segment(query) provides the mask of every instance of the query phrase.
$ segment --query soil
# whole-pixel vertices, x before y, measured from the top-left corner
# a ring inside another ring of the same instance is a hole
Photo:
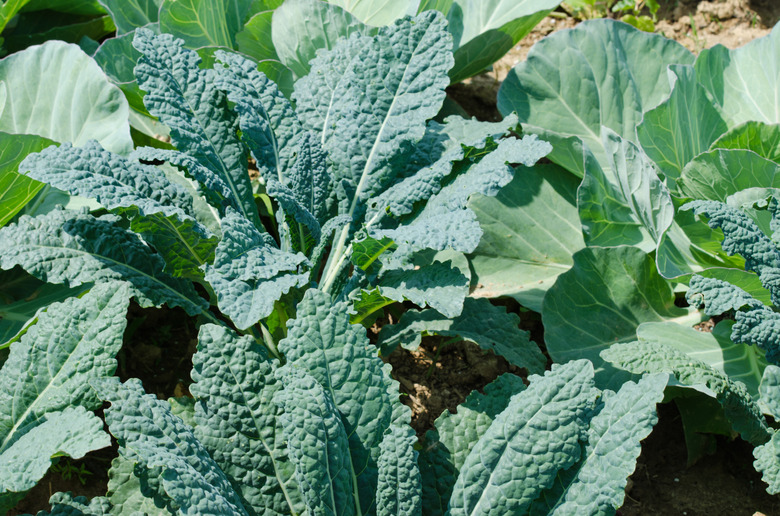
[[[625,504],[617,513],[623,516],[655,515],[720,516],[780,515],[780,496],[768,496],[758,473],[752,467],[752,447],[739,439],[718,438],[714,454],[703,457],[689,467],[680,417],[675,404],[659,405],[659,422],[644,443],[635,472],[629,480]],[[499,375],[508,372],[524,377],[526,372],[468,342],[447,343],[443,339],[425,338],[418,350],[397,349],[385,359],[392,364],[394,377],[399,381],[402,401],[412,408],[413,426],[420,437],[433,426],[435,420],[445,410],[454,411],[472,390],[482,388]],[[195,323],[178,310],[145,310],[133,305],[124,346],[118,357],[118,373],[121,378],[141,377],[147,391],[161,398],[189,395],[191,358],[195,349],[196,333]],[[656,31],[676,40],[695,53],[719,43],[733,49],[767,33],[780,19],[780,0],[726,0],[720,1],[661,0]],[[495,121],[501,119],[496,107],[496,95],[501,83],[513,66],[524,59],[533,44],[552,32],[574,27],[578,21],[564,15],[545,19],[489,72],[449,88],[447,93],[470,114],[482,120]],[[105,494],[108,468],[117,451],[114,447],[94,452],[77,461],[68,459],[61,461],[61,470],[84,467],[91,473],[79,480],[78,476],[51,471],[10,514],[34,513],[40,509],[49,509],[48,497],[56,491],[69,491],[90,497]],[[525,311],[512,302],[504,302],[507,309],[518,314],[534,340],[544,349],[543,329],[538,314]]]

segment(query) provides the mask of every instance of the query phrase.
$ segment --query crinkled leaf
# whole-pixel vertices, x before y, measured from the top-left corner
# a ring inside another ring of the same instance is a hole
[[[761,303],[740,288],[728,282],[715,278],[709,278],[693,275],[689,283],[689,289],[686,295],[687,302],[694,306],[704,305],[704,313],[709,316],[716,316],[732,310],[736,311],[745,308],[760,307]]]
[[[506,409],[498,415],[466,458],[455,485],[450,504],[450,515],[461,515],[524,514],[542,491],[552,485],[558,471],[568,469],[580,459],[580,440],[584,438],[587,430],[587,418],[594,405],[598,392],[593,383],[593,366],[586,360],[579,360],[555,366],[542,377],[532,375],[529,387],[512,397]]]
[[[770,441],[760,446],[754,448],[753,453],[755,460],[753,464],[756,470],[762,473],[762,480],[768,485],[767,492],[772,495],[780,494],[780,432],[775,431],[772,436]]]
[[[707,215],[709,227],[723,229],[724,237],[722,244],[723,250],[730,254],[740,253],[745,259],[745,269],[755,271],[761,278],[766,270],[780,268],[780,252],[772,242],[748,216],[740,210],[717,201],[701,200],[688,203],[680,209],[690,209],[697,215]],[[773,295],[773,302],[780,305],[780,296]],[[762,278],[762,282],[768,289],[769,287]]]
[[[0,484],[0,491],[22,492],[32,488],[45,474],[52,462],[52,458],[64,455],[77,459],[82,457],[88,452],[112,445],[110,438],[103,430],[103,425],[101,420],[81,406],[70,406],[61,411],[53,411],[42,414],[31,428],[27,428],[25,433],[8,445],[4,445],[0,457],[0,473],[2,477]]]
[[[470,452],[492,424],[498,414],[504,411],[513,396],[525,389],[525,385],[520,377],[511,374],[505,373],[489,384],[485,386],[482,393],[476,390],[471,392],[464,402],[457,406],[457,412],[446,411],[436,419],[435,425],[436,429],[437,446],[444,448],[449,461],[454,467],[456,472],[460,472]],[[433,444],[428,442],[428,438],[433,436],[429,433],[426,439],[426,445]]]
[[[637,330],[637,336],[639,340],[667,345],[705,363],[714,369],[725,374],[732,380],[738,380],[744,384],[752,396],[757,397],[763,372],[767,364],[763,354],[757,348],[736,343],[730,337],[734,321],[725,320],[716,324],[711,332],[704,332],[671,322],[661,323],[651,322],[641,324]]]
[[[625,139],[636,141],[635,130],[645,111],[657,105],[669,95],[671,88],[665,72],[668,64],[693,64],[694,56],[680,44],[656,34],[648,34],[616,20],[600,19],[585,22],[568,31],[558,31],[534,45],[525,61],[515,67],[503,83],[498,96],[498,108],[502,113],[517,112],[525,132],[534,133],[555,144],[549,159],[582,175],[582,160],[581,141],[603,167],[609,166],[600,136],[601,126],[606,126]]]
[[[154,245],[166,261],[167,271],[176,276],[202,277],[199,267],[212,260],[217,238],[191,216],[193,209],[193,198],[184,188],[168,180],[157,168],[136,163],[104,150],[95,141],[87,143],[83,148],[74,148],[67,144],[57,147],[50,147],[42,152],[27,157],[19,169],[27,175],[73,194],[95,199],[108,209],[126,213],[133,219],[131,225],[134,231],[144,234],[149,242]]]
[[[430,306],[447,317],[457,317],[463,309],[463,303],[468,291],[469,280],[456,268],[449,262],[438,262],[415,269],[403,270],[397,269],[388,271],[381,276],[378,282],[380,293],[384,296],[399,301],[408,300],[419,306]]]
[[[127,449],[148,468],[162,468],[162,484],[168,496],[180,506],[183,513],[224,515],[248,514],[243,507],[240,499],[233,489],[228,479],[194,435],[192,429],[171,413],[168,403],[145,393],[139,380],[132,379],[121,385],[118,378],[106,378],[90,382],[102,399],[111,403],[111,407],[105,410],[105,418],[110,430],[121,446]]]
[[[267,181],[275,180],[280,181],[287,186],[285,176],[290,173],[295,162],[303,129],[290,103],[268,77],[257,69],[257,64],[236,54],[219,51],[216,56],[221,65],[216,67],[215,86],[225,91],[230,101],[235,103],[235,109],[238,114],[242,137],[249,147],[260,171],[261,176]]]
[[[400,245],[405,244],[414,249],[428,249],[443,250],[448,248],[467,253],[474,251],[482,234],[474,213],[467,206],[470,197],[475,194],[490,196],[496,195],[501,187],[507,184],[512,179],[513,169],[506,163],[521,163],[530,167],[550,151],[550,145],[531,136],[520,139],[503,139],[495,150],[472,165],[432,196],[411,222],[396,229],[371,231],[373,237],[388,237]]]
[[[230,317],[239,329],[246,329],[271,313],[275,301],[292,288],[305,285],[308,281],[308,273],[298,273],[298,266],[306,263],[306,257],[300,253],[294,254],[279,250],[269,235],[258,231],[250,222],[234,211],[229,211],[222,220],[223,239],[218,244],[213,265],[207,265],[205,278],[212,286],[217,294],[220,310]]]
[[[758,406],[743,383],[731,380],[728,376],[683,352],[661,343],[640,341],[636,342],[615,344],[601,353],[603,359],[635,374],[658,373],[664,372],[672,374],[682,383],[690,386],[705,385],[723,407],[726,415],[733,427],[745,440],[755,445],[764,444],[771,436],[771,432]]]
[[[0,377],[0,464],[7,468],[2,475],[4,486],[0,491],[24,491],[33,487],[49,468],[50,458],[60,451],[77,458],[89,451],[110,445],[99,420],[82,408],[93,409],[99,407],[99,401],[88,385],[89,379],[112,375],[116,367],[115,356],[121,346],[130,294],[127,287],[111,283],[96,287],[82,298],[71,298],[61,303],[53,303],[11,348],[11,352],[2,369]]]
[[[502,307],[493,306],[488,300],[468,297],[465,301],[461,314],[453,318],[442,317],[436,310],[406,311],[397,324],[383,326],[378,336],[383,355],[388,355],[390,351],[400,344],[404,349],[414,349],[420,344],[423,333],[462,338],[504,357],[513,365],[526,368],[531,374],[539,374],[543,372],[546,364],[546,359],[536,344],[531,341],[528,332],[519,329],[520,320],[517,315],[508,312]]]
[[[768,365],[764,370],[759,388],[760,396],[759,402],[772,417],[776,419],[780,418],[780,367],[773,365]]]
[[[636,461],[641,451],[641,441],[647,437],[658,420],[656,405],[662,401],[668,377],[663,374],[644,377],[638,383],[626,382],[618,392],[605,391],[596,413],[591,419],[581,459],[575,468],[560,472],[553,488],[547,491],[533,509],[531,514],[611,514],[622,506],[625,496],[627,480],[636,467]]]
[[[684,201],[675,197],[671,197],[675,207],[674,220],[667,230],[661,237],[656,250],[656,256],[657,266],[660,274],[666,278],[676,278],[693,273],[704,273],[715,268],[725,269],[731,267],[734,272],[744,268],[744,260],[738,256],[730,256],[726,254],[720,245],[721,235],[719,231],[713,229],[690,212],[678,208]]]
[[[214,85],[214,72],[198,68],[201,58],[194,52],[184,49],[182,41],[173,39],[170,35],[155,36],[149,29],[137,29],[133,45],[143,54],[135,70],[139,86],[147,92],[144,102],[150,113],[171,128],[171,141],[179,151],[185,152],[227,184],[237,204],[237,209],[257,227],[261,227],[255,206],[247,170],[248,162],[246,152],[237,135],[238,119],[228,109],[226,96]]]
[[[274,395],[274,401],[283,410],[280,419],[290,459],[295,466],[295,476],[309,513],[351,516],[357,513],[355,496],[352,489],[355,472],[351,463],[347,432],[337,409],[329,393],[310,375],[303,370],[293,367],[285,367],[277,370],[276,376],[285,386]]]
[[[483,234],[478,246],[468,259],[476,274],[476,288],[471,295],[492,298],[508,295],[534,311],[541,312],[543,295],[554,283],[557,277],[571,267],[573,254],[585,246],[576,205],[576,192],[580,180],[557,165],[548,164],[531,167],[518,167],[511,182],[499,191],[495,197],[473,196],[467,205],[475,212]]]
[[[28,427],[48,412],[62,410],[69,406],[82,405],[90,409],[97,408],[100,404],[88,384],[89,378],[110,376],[116,368],[115,356],[121,347],[130,295],[127,286],[109,283],[95,287],[82,298],[71,298],[59,303],[54,303],[38,316],[38,321],[14,344],[0,376],[0,404],[2,408],[0,414],[0,449],[4,449],[20,437]]]
[[[96,496],[89,500],[83,496],[74,496],[69,492],[58,492],[50,497],[49,502],[52,507],[51,513],[39,511],[36,516],[104,516],[111,513],[112,506],[109,500],[105,497]]]
[[[292,483],[293,471],[278,421],[281,411],[272,401],[274,394],[281,389],[281,384],[274,376],[275,363],[270,359],[266,350],[262,348],[250,337],[239,337],[225,327],[204,324],[200,329],[197,352],[193,358],[192,384],[189,389],[198,400],[195,406],[196,435],[230,479],[250,514],[288,514],[302,511],[299,489]]]
[[[177,514],[171,506],[173,502],[166,495],[155,488],[160,487],[158,478],[149,483],[149,475],[152,471],[136,461],[123,455],[124,449],[112,462],[108,474],[107,496],[112,505],[111,510],[108,514],[116,515],[133,514],[137,511],[148,514]]]
[[[378,487],[376,497],[376,512],[378,516],[399,516],[403,515],[420,516],[422,504],[421,491],[421,478],[417,463],[418,452],[414,450],[417,438],[411,426],[392,424],[381,442],[381,450],[378,461]]]
[[[354,192],[348,196],[345,213],[355,216],[370,197],[382,191],[397,178],[398,170],[411,145],[422,138],[425,130],[425,121],[436,114],[445,95],[444,89],[448,83],[446,72],[452,64],[451,39],[442,16],[431,11],[414,18],[414,23],[400,22],[392,27],[380,29],[378,35],[372,39],[352,37],[339,43],[333,52],[323,54],[312,61],[312,73],[296,83],[294,98],[297,104],[297,112],[305,127],[319,135],[332,163],[331,174],[337,183],[346,180]],[[334,62],[346,58],[341,64]]]
[[[122,228],[117,223],[119,219],[111,214],[97,218],[85,213],[57,210],[35,218],[24,216],[16,223],[0,229],[0,248],[6,250],[0,258],[0,267],[7,270],[18,264],[32,275],[47,282],[76,286],[89,282],[118,280],[130,282],[132,293],[142,307],[166,305],[173,307],[180,306],[192,316],[201,313],[207,305],[198,295],[190,282],[169,275],[163,271],[165,264],[161,257],[153,252],[136,234]]]
[[[286,356],[288,367],[304,370],[321,385],[340,413],[349,438],[350,476],[354,476],[364,513],[372,507],[377,486],[377,463],[384,434],[392,422],[408,424],[409,410],[399,404],[397,383],[389,377],[389,368],[377,355],[376,348],[369,343],[362,326],[349,324],[348,303],[342,302],[333,303],[330,296],[318,290],[310,289],[298,305],[296,319],[289,321],[287,337],[279,342],[279,350]]]
[[[347,6],[339,5],[337,1],[326,2],[318,0],[288,0],[274,11],[270,32],[274,47],[280,61],[298,77],[305,77],[310,71],[309,62],[315,57],[320,49],[331,50],[340,38],[345,38],[354,32],[367,35],[376,31],[361,22],[346,10]]]

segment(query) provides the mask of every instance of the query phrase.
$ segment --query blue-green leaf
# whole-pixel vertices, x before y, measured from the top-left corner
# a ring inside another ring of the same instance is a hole
[[[421,492],[421,478],[417,464],[418,451],[413,450],[417,440],[414,430],[408,425],[401,425],[393,424],[386,433],[381,445],[381,449],[378,461],[378,485],[376,497],[376,510],[377,516],[420,516],[422,503]]]
[[[346,180],[353,192],[348,195],[344,213],[354,216],[359,214],[367,200],[383,190],[397,178],[398,170],[410,145],[422,138],[425,130],[425,121],[435,115],[443,100],[448,79],[446,73],[452,63],[450,34],[446,31],[444,17],[431,11],[414,18],[414,23],[400,22],[391,28],[383,28],[373,39],[352,37],[338,44],[333,52],[323,54],[312,61],[312,73],[297,82],[294,97],[297,104],[297,112],[305,127],[319,135],[333,164],[331,172],[336,183]],[[322,95],[323,89],[331,95]]]
[[[109,445],[99,420],[85,410],[98,408],[100,403],[88,383],[90,379],[110,376],[116,368],[115,356],[122,344],[130,293],[125,285],[109,283],[94,288],[82,298],[71,298],[61,303],[53,303],[11,348],[11,352],[0,373],[0,469],[8,468],[2,471],[0,491],[24,491],[33,487],[49,468],[50,459],[60,451],[77,458],[89,451]]]
[[[382,274],[378,282],[380,293],[384,296],[400,302],[408,300],[419,306],[430,306],[447,317],[456,317],[462,312],[464,300],[468,292],[469,279],[464,275],[449,262],[438,262],[415,269],[395,269]]]
[[[624,369],[636,374],[667,372],[674,375],[682,383],[689,385],[702,385],[711,391],[712,395],[723,406],[726,416],[736,431],[747,441],[755,445],[764,444],[771,436],[771,432],[758,406],[743,383],[731,380],[723,373],[712,368],[706,364],[662,343],[637,341],[630,343],[616,344],[601,352],[602,358]]]
[[[76,286],[89,282],[99,282],[113,280],[128,281],[131,286],[131,291],[141,306],[147,307],[165,304],[174,307],[179,306],[192,315],[200,314],[207,306],[206,301],[200,298],[190,282],[171,276],[164,271],[165,264],[162,258],[151,250],[136,234],[122,228],[117,223],[119,219],[111,214],[97,218],[88,214],[60,209],[35,218],[24,216],[16,223],[0,229],[0,248],[5,250],[0,259],[0,267],[7,270],[18,264],[33,276],[48,282]]]
[[[222,220],[223,238],[217,247],[213,266],[207,264],[205,278],[212,286],[217,294],[219,308],[232,319],[239,329],[248,328],[272,312],[275,301],[292,288],[305,285],[308,281],[308,273],[298,273],[298,267],[307,262],[305,255],[288,253],[278,249],[270,235],[258,231],[250,222],[230,209]]]
[[[180,506],[182,513],[224,515],[247,515],[239,497],[233,489],[228,479],[185,423],[171,413],[168,403],[144,392],[140,380],[132,379],[123,384],[116,378],[105,378],[91,383],[103,400],[112,404],[105,412],[105,418],[111,432],[120,444],[148,468],[162,468],[162,484],[168,496]]]
[[[165,259],[167,271],[176,276],[202,277],[201,266],[212,260],[218,240],[189,214],[193,212],[193,198],[183,187],[169,181],[156,167],[139,164],[102,149],[95,141],[87,143],[83,148],[75,148],[68,144],[57,147],[52,146],[42,152],[27,157],[19,169],[27,175],[73,194],[95,199],[108,209],[131,216],[133,230],[143,234],[149,242],[155,246]]]
[[[500,142],[497,148],[459,174],[454,180],[445,186],[423,187],[426,194],[431,196],[425,205],[409,223],[394,229],[371,231],[375,238],[387,237],[399,244],[406,244],[412,249],[427,249],[443,250],[448,248],[467,253],[475,249],[482,234],[475,215],[466,205],[473,194],[494,195],[512,179],[513,169],[506,163],[521,163],[530,167],[550,151],[550,145],[531,136],[520,139],[507,139]],[[399,190],[400,194],[408,189],[404,186],[394,186],[389,191]],[[386,194],[383,199],[392,200],[394,194]],[[381,204],[377,209],[385,209]],[[412,178],[406,181],[416,181]]]
[[[362,326],[349,324],[348,304],[344,302],[332,302],[330,296],[318,290],[309,289],[298,306],[296,319],[288,322],[288,336],[278,344],[288,361],[288,367],[304,370],[321,384],[340,413],[345,427],[349,429],[350,473],[355,479],[364,513],[372,507],[377,486],[377,463],[383,438],[391,423],[409,424],[409,412],[399,403],[397,382],[390,378],[389,369],[377,355],[376,349],[369,343]]]
[[[287,366],[277,370],[277,377],[284,385],[284,389],[277,391],[274,400],[283,410],[281,420],[289,456],[295,467],[296,478],[309,513],[350,516],[357,514],[357,501],[352,489],[354,471],[350,458],[346,429],[330,395],[313,377],[301,369]]]
[[[293,470],[281,432],[279,418],[282,412],[272,401],[274,394],[282,388],[281,383],[274,376],[275,362],[270,359],[266,350],[258,345],[251,337],[239,337],[225,327],[204,324],[200,329],[197,352],[193,358],[192,384],[189,388],[198,401],[195,406],[196,436],[232,481],[247,510],[253,514],[286,514],[303,512],[299,489],[292,483]]]
[[[257,227],[261,227],[254,201],[247,169],[248,165],[247,154],[237,135],[238,120],[228,109],[226,96],[214,85],[214,72],[200,69],[198,65],[201,60],[197,53],[184,49],[182,41],[173,39],[170,35],[155,36],[150,30],[137,28],[133,46],[143,54],[136,67],[139,86],[148,92],[143,100],[150,113],[171,128],[171,140],[178,150],[187,153],[223,180],[229,187],[241,213]]]
[[[450,515],[455,516],[466,515],[521,514],[526,513],[535,499],[554,482],[558,471],[568,469],[580,459],[580,442],[586,435],[589,414],[593,407],[599,391],[594,387],[592,364],[586,360],[579,360],[555,366],[542,377],[530,376],[530,386],[512,397],[506,409],[498,415],[467,456],[455,485],[450,504]]]
[[[595,416],[591,418],[581,459],[576,467],[559,473],[558,480],[533,507],[532,514],[556,515],[579,514],[611,514],[623,505],[627,480],[636,467],[636,461],[641,451],[641,441],[648,436],[657,421],[656,404],[662,402],[668,377],[665,373],[642,378],[638,383],[626,382],[618,392],[604,391]]]
[[[468,297],[465,301],[463,310],[459,316],[452,318],[445,318],[434,310],[412,311],[405,312],[398,324],[383,326],[379,334],[379,341],[383,354],[386,355],[399,344],[407,349],[414,349],[420,344],[422,332],[449,337],[458,337],[475,343],[485,350],[491,350],[495,353],[504,357],[510,364],[526,368],[531,374],[540,374],[544,371],[546,359],[537,346],[530,340],[528,332],[519,329],[520,321],[516,314],[509,313],[503,308],[492,305],[488,300]]]

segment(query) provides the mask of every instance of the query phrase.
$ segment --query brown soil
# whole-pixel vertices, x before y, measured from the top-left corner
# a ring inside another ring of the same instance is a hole
[[[657,14],[656,33],[675,40],[696,54],[705,48],[720,44],[732,49],[743,45],[754,39],[767,35],[780,18],[780,0],[731,0],[709,1],[687,0],[659,0],[660,8]],[[569,17],[564,18],[548,17],[538,24],[532,32],[495,64],[492,71],[482,74],[450,87],[447,93],[469,113],[481,120],[490,121],[500,120],[501,116],[496,107],[496,98],[501,82],[513,67],[524,60],[532,46],[544,37],[555,31],[573,28],[579,21]]]
[[[634,474],[630,479],[625,504],[618,514],[625,516],[665,514],[695,516],[780,515],[780,496],[767,495],[759,474],[752,468],[752,447],[738,439],[733,442],[719,436],[716,454],[703,458],[690,467],[686,467],[687,455],[679,415],[672,404],[659,406],[659,422],[645,443]],[[402,401],[413,409],[413,427],[419,436],[432,427],[435,420],[444,410],[454,410],[472,390],[481,388],[505,371],[520,375],[524,372],[499,357],[482,351],[471,343],[459,342],[443,346],[444,339],[426,338],[418,351],[397,349],[386,359],[392,364],[394,377],[400,382]],[[133,345],[127,344],[120,354],[118,373],[123,380],[130,377],[143,377],[146,390],[162,398],[186,395],[196,334],[193,322],[176,311],[144,310],[134,307],[131,311],[128,335],[134,334]],[[780,17],[780,0],[726,0],[720,1],[660,0],[661,8],[658,14],[657,32],[677,40],[695,53],[718,42],[732,49],[767,33]],[[501,81],[513,66],[524,59],[532,45],[551,32],[574,27],[577,20],[551,17],[542,21],[526,38],[495,65],[493,70],[448,89],[448,94],[479,120],[500,120],[496,105],[496,95]],[[108,449],[92,453],[80,461],[70,461],[77,467],[84,463],[92,473],[85,486],[76,478],[64,479],[61,474],[50,472],[10,514],[19,514],[48,508],[48,496],[56,491],[70,491],[89,496],[105,494],[108,467],[115,450]],[[535,341],[543,345],[542,329],[537,314],[522,312],[510,303],[509,309],[520,314]]]
[[[662,514],[694,516],[780,516],[780,495],[771,496],[765,492],[766,485],[753,467],[752,446],[738,438],[732,441],[719,435],[715,453],[702,458],[689,467],[682,427],[678,411],[673,404],[659,406],[659,422],[646,440],[634,474],[630,479],[624,505],[617,514],[624,516],[642,516]],[[756,38],[767,35],[780,18],[780,0],[732,0],[710,1],[684,0],[661,0],[656,32],[677,41],[696,54],[718,43],[734,49]],[[496,98],[501,82],[515,65],[524,60],[533,44],[554,31],[571,28],[578,24],[574,19],[548,17],[488,72],[449,88],[447,93],[479,120],[498,121],[501,117],[496,107]],[[418,422],[433,421],[444,408],[434,394],[428,406],[418,407],[426,398],[418,395],[410,405]],[[444,375],[448,369],[443,367],[437,388],[445,392],[451,390]],[[466,389],[455,374],[450,381],[461,391]],[[452,409],[452,405],[444,403],[444,407]],[[425,430],[417,427],[418,435]]]

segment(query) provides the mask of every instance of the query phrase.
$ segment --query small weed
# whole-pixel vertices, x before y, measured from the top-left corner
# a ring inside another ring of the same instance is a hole
[[[87,469],[83,463],[78,467],[69,459],[65,458],[50,468],[52,471],[59,474],[64,480],[69,480],[75,476],[83,486],[87,484],[87,476],[93,475],[93,473]]]

